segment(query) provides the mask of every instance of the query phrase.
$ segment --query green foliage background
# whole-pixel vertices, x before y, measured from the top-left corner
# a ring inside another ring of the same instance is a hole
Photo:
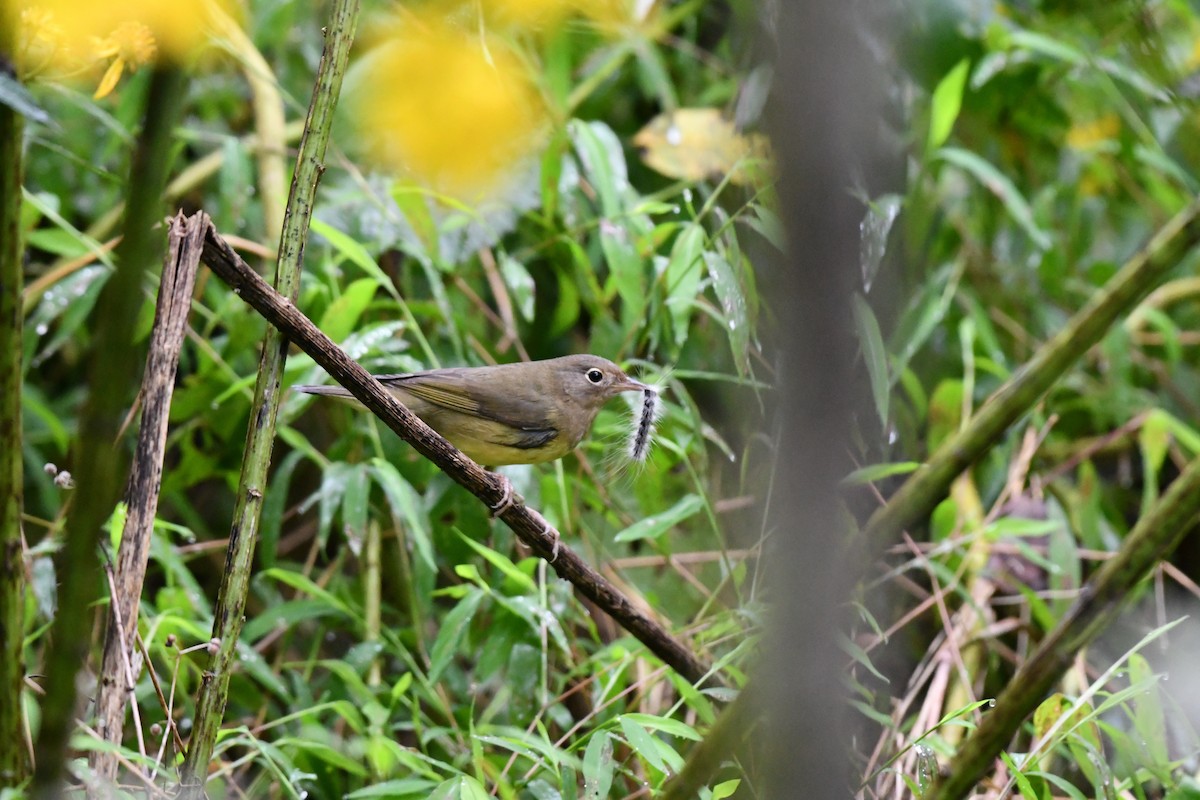
[[[759,408],[764,384],[755,377],[757,298],[746,248],[769,247],[778,222],[755,192],[715,180],[694,186],[660,177],[640,165],[627,140],[660,109],[693,104],[733,105],[739,70],[725,13],[693,3],[652,14],[653,23],[605,36],[582,18],[521,44],[564,122],[508,197],[474,208],[370,172],[342,137],[323,178],[298,306],[374,373],[592,352],[603,354],[664,389],[664,413],[648,464],[631,467],[623,453],[633,409],[611,403],[580,452],[555,465],[506,469],[517,489],[595,563],[709,658],[745,659],[754,562],[729,551],[725,523],[756,518],[748,503],[758,422],[730,415],[728,403]],[[210,797],[230,791],[395,797],[474,796],[485,786],[507,795],[572,796],[580,786],[660,784],[681,762],[680,751],[715,714],[713,699],[667,671],[605,617],[595,617],[472,498],[364,413],[292,395],[283,407],[253,586]],[[72,432],[84,392],[93,304],[109,268],[90,259],[110,231],[97,221],[120,203],[148,76],[138,73],[102,102],[89,99],[86,86],[41,85],[35,97],[61,127],[31,127],[24,219],[29,266],[25,453],[31,589],[27,611],[29,664],[35,672],[55,607],[54,535],[71,503],[43,463],[69,469]],[[162,682],[174,682],[175,716],[185,738],[205,656],[265,323],[206,271],[199,282],[173,404],[159,520],[138,627]],[[235,59],[218,43],[194,68],[173,172],[218,156],[218,169],[177,189],[175,204],[209,211],[219,231],[268,246],[253,154],[247,142],[255,124]],[[302,117],[320,47],[321,10],[304,3],[254,3],[246,25],[287,98],[289,119]],[[144,727],[163,718],[151,682],[144,676],[136,692]],[[286,383],[318,383],[322,376],[305,355],[288,360]],[[154,278],[148,273],[139,328],[143,345],[153,314]],[[158,741],[144,755],[126,748],[125,758],[148,774]],[[752,527],[733,546],[752,546],[760,533]],[[706,60],[713,74],[698,81],[695,64]]]
[[[769,48],[749,46],[771,23],[747,4],[659,3],[648,24],[605,35],[579,17],[554,34],[518,41],[561,123],[511,197],[481,208],[448,202],[371,172],[342,137],[324,175],[298,306],[375,373],[595,351],[664,386],[665,412],[648,465],[621,466],[630,409],[611,404],[578,454],[550,466],[508,470],[519,491],[583,553],[741,686],[757,646],[761,593],[751,548],[778,533],[762,528],[775,432],[769,409],[774,354],[761,349],[778,298],[761,296],[756,261],[781,249],[782,227],[770,188],[664,178],[641,165],[631,139],[659,111],[681,107],[739,108]],[[688,686],[520,550],[505,526],[367,415],[294,395],[284,404],[253,589],[210,795],[398,797],[623,797],[657,793],[731,693]],[[846,489],[877,504],[995,391],[1198,191],[1197,104],[1200,18],[1189,2],[945,4],[859,9],[887,97],[879,132],[888,154],[848,190],[864,199],[862,264],[862,293],[851,313],[860,336],[862,397],[851,456],[864,467]],[[919,794],[1035,643],[1059,622],[1087,576],[1200,449],[1200,303],[1191,255],[958,482],[908,548],[885,553],[854,590],[858,623],[846,641],[847,680],[861,721],[852,783],[864,797]],[[79,86],[35,86],[36,99],[58,126],[30,125],[23,221],[28,251],[24,393],[29,672],[36,673],[54,609],[56,535],[72,502],[42,465],[66,467],[83,397],[96,299],[147,84],[138,74],[101,102]],[[185,733],[205,658],[264,323],[218,281],[202,274],[174,401],[163,496],[139,628],[158,676],[175,683],[173,715]],[[1163,623],[1194,603],[1195,552],[1186,546],[1160,584],[1180,590],[1091,649],[1002,757],[1022,796],[1195,796],[1196,715],[1158,680],[1191,637]],[[196,65],[178,138],[173,203],[210,212],[220,230],[269,248],[250,139],[255,122],[236,61],[218,45]],[[252,3],[246,27],[286,97],[289,121],[302,118],[320,48],[321,8],[280,0]],[[705,795],[755,797],[755,758],[736,753]],[[146,676],[135,693],[145,726],[164,717]],[[322,377],[306,356],[290,357],[288,383],[313,383]],[[147,274],[139,330],[149,332],[155,279]],[[156,757],[141,755],[126,743],[128,763],[148,772]],[[1024,755],[1042,734],[1051,734],[1036,760]],[[187,166],[216,164],[197,179]]]

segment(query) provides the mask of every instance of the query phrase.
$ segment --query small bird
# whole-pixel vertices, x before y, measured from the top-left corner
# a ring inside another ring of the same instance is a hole
[[[572,355],[554,359],[470,368],[445,368],[412,373],[375,376],[405,406],[475,462],[488,466],[541,463],[559,459],[573,450],[586,435],[603,404],[624,391],[654,391],[646,385],[631,379],[612,361],[593,355]],[[293,388],[301,392],[353,400],[348,391],[337,385],[301,385]]]

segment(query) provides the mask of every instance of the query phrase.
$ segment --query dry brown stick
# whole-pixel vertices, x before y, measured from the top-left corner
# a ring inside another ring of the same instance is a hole
[[[171,398],[198,266],[209,221],[202,212],[189,219],[177,215],[170,228],[150,346],[141,393],[143,408],[141,425],[127,493],[128,509],[114,572],[114,591],[111,599],[97,699],[97,729],[102,739],[119,745],[123,736],[125,703],[132,693],[140,666],[126,670],[124,665],[134,663],[134,637],[160,488]],[[92,769],[109,782],[115,779],[118,764],[115,751],[97,750],[92,753]]]
[[[173,735],[178,752],[184,752],[186,747],[173,720],[171,703],[164,694],[162,687],[144,642],[139,634],[135,634],[136,641],[140,655],[147,666],[147,672],[164,715],[164,723]]]
[[[506,492],[503,480],[466,457],[390,395],[379,382],[340,349],[288,300],[277,293],[239,257],[210,225],[204,248],[203,261],[250,305],[310,357],[396,433],[458,483],[494,509],[504,504]],[[534,553],[551,562],[557,573],[609,614],[667,664],[694,684],[708,678],[712,669],[650,617],[637,611],[625,596],[570,549],[558,543],[558,534],[536,510],[527,507],[518,495],[513,503],[498,515]]]

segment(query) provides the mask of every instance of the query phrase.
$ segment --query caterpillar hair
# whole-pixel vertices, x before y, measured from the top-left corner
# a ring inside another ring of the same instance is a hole
[[[656,422],[660,412],[660,406],[657,389],[647,387],[643,392],[643,399],[640,413],[632,429],[628,444],[628,452],[631,459],[639,463],[644,462],[649,452]]]

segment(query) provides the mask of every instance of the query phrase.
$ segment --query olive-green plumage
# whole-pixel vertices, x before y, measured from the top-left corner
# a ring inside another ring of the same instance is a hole
[[[575,355],[552,359],[473,368],[446,368],[414,373],[375,376],[405,406],[474,461],[489,466],[541,463],[561,458],[575,448],[589,430],[599,410],[609,400],[622,392],[647,390],[645,385],[627,377],[615,363],[594,355]],[[339,386],[295,386],[296,391],[353,400],[347,390]]]

